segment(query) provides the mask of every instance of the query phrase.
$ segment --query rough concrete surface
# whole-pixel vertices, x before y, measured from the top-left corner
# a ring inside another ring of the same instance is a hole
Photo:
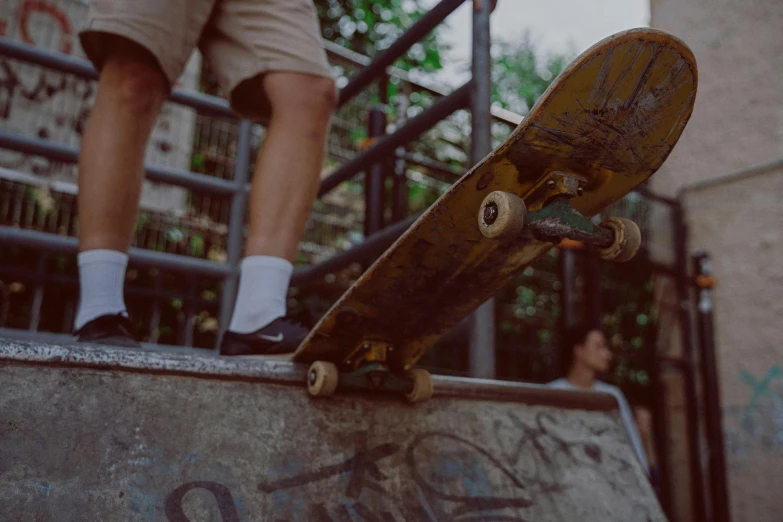
[[[413,407],[393,398],[341,394],[327,399],[310,399],[302,385],[292,385],[288,376],[277,382],[261,364],[245,363],[262,380],[226,379],[210,369],[218,358],[157,354],[158,371],[144,370],[135,363],[104,365],[117,351],[96,348],[96,366],[82,350],[75,359],[66,345],[53,351],[27,342],[0,341],[0,492],[2,521],[160,520],[167,521],[359,521],[443,520],[665,521],[652,490],[635,459],[613,402],[597,394],[563,392],[513,384],[520,401],[457,398],[459,386],[482,387],[482,381],[452,383],[453,393]],[[537,399],[548,394],[560,397],[561,407],[550,406],[554,401]],[[177,371],[160,371],[160,363],[168,358]]]

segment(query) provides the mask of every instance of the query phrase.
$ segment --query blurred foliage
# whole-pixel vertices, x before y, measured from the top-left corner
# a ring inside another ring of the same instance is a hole
[[[427,12],[420,0],[314,0],[319,17],[322,37],[356,52],[371,57],[386,49],[423,15]],[[414,70],[425,72],[432,72],[442,68],[440,51],[447,49],[435,30],[411,48],[405,55],[395,62],[395,66],[407,71]]]
[[[492,73],[492,101],[495,105],[522,115],[526,114],[555,78],[562,72],[569,61],[568,57],[558,54],[546,56],[539,50],[531,39],[529,33],[525,33],[519,41],[498,41],[494,43]]]

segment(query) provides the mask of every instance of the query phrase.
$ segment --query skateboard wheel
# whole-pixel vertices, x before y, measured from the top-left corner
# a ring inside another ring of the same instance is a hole
[[[307,379],[308,392],[313,396],[328,396],[333,394],[337,387],[339,376],[338,370],[335,364],[329,362],[317,361],[312,363],[308,370]]]
[[[422,369],[413,369],[408,372],[408,376],[412,381],[413,387],[410,393],[406,394],[406,399],[411,403],[422,402],[430,399],[433,394],[433,383],[430,373]]]
[[[637,252],[641,243],[641,233],[636,223],[628,219],[614,217],[610,217],[603,221],[600,226],[611,231],[614,237],[613,243],[609,246],[598,250],[599,257],[604,260],[619,262],[624,262],[630,260]]]
[[[517,195],[501,191],[494,191],[485,197],[478,212],[478,223],[481,233],[487,238],[508,238],[517,235],[525,226],[527,210],[524,201]]]

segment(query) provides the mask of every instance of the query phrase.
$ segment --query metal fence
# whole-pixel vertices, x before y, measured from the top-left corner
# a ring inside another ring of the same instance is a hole
[[[294,293],[299,282],[334,278],[334,274],[351,268],[357,260],[370,259],[403,230],[416,202],[408,201],[403,190],[408,183],[419,183],[432,200],[457,177],[461,169],[426,156],[414,140],[459,111],[473,110],[474,156],[489,152],[489,140],[475,136],[489,136],[490,112],[498,123],[512,127],[520,118],[489,107],[489,74],[481,74],[450,94],[412,81],[405,73],[392,67],[392,63],[460,6],[463,0],[444,0],[420,19],[401,37],[372,61],[325,41],[332,64],[351,79],[341,90],[338,109],[328,141],[331,167],[322,179],[315,208],[300,246],[300,265],[293,278]],[[190,170],[154,164],[145,166],[147,181],[180,187],[189,191],[188,215],[175,217],[152,211],[141,212],[131,250],[127,290],[129,307],[133,307],[134,296],[145,296],[153,301],[151,317],[140,333],[151,341],[214,348],[217,339],[215,322],[224,326],[232,308],[243,237],[249,177],[255,150],[263,138],[264,128],[236,118],[222,97],[174,88],[168,102],[197,112],[193,157]],[[59,291],[51,285],[74,287],[77,217],[74,192],[66,184],[42,183],[23,172],[5,171],[0,196],[0,241],[6,254],[24,252],[17,265],[10,261],[7,272],[23,282],[14,288],[3,288],[4,314],[0,315],[0,325],[32,330],[67,331],[74,310],[63,310],[55,324],[42,324],[42,311]],[[98,77],[90,62],[0,37],[0,57],[92,82]],[[0,129],[0,149],[19,153],[53,165],[74,165],[78,158],[78,147],[50,140],[45,136],[22,135]],[[474,62],[483,69],[489,68],[489,12],[485,9],[475,15]],[[367,106],[376,101],[376,111],[395,118],[366,131],[366,140],[350,135],[367,116]],[[391,205],[385,204],[381,181],[387,174],[382,167],[394,160],[395,191]],[[160,331],[160,317],[173,312],[184,330],[174,335]],[[404,84],[394,108],[384,96],[389,81]],[[410,101],[415,97],[425,101],[413,112]],[[15,310],[29,309],[27,325]],[[383,228],[387,234],[374,240],[371,236]],[[56,303],[63,308],[74,308],[74,302]]]

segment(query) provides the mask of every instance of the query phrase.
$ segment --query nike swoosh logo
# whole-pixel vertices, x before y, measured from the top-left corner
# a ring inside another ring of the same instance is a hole
[[[279,333],[275,336],[269,336],[261,334],[259,334],[260,337],[265,340],[273,342],[280,342],[284,340],[284,335],[281,333]]]

